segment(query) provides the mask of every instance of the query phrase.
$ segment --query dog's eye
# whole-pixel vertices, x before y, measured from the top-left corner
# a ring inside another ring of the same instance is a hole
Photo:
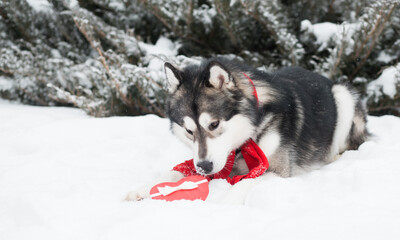
[[[193,135],[193,132],[190,130],[185,128],[188,134]]]
[[[220,121],[218,120],[213,122],[209,125],[209,130],[212,131],[216,129],[219,125]]]

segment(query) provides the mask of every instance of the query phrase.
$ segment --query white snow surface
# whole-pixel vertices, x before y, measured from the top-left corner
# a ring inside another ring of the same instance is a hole
[[[233,205],[218,201],[235,189],[223,180],[210,181],[210,198],[216,201],[184,201],[166,202],[158,200],[146,200],[138,202],[126,202],[122,200],[127,192],[133,190],[150,181],[184,160],[191,158],[191,152],[170,133],[168,120],[151,115],[140,117],[93,118],[76,109],[53,107],[32,107],[0,100],[0,239],[52,239],[83,239],[87,240],[118,239],[302,239],[397,239],[400,235],[400,160],[400,119],[392,116],[368,117],[368,126],[373,135],[372,139],[362,144],[358,151],[347,151],[335,162],[300,175],[288,178],[270,177],[254,187],[248,194],[243,205]]]

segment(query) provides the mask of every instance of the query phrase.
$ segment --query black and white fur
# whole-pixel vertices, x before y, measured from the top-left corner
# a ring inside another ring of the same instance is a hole
[[[169,63],[165,63],[165,71],[169,84],[169,95],[166,108],[167,114],[171,121],[171,128],[174,134],[193,149],[194,161],[198,173],[205,175],[217,173],[224,168],[229,152],[238,148],[249,138],[254,139],[268,158],[270,166],[266,174],[272,172],[283,177],[289,177],[299,170],[316,163],[327,163],[332,161],[341,153],[350,149],[357,149],[368,137],[366,126],[366,114],[357,94],[346,85],[336,83],[320,75],[298,67],[284,68],[274,73],[262,72],[236,61],[232,61],[222,58],[214,58],[197,65],[193,65],[180,70]],[[249,171],[239,153],[235,162],[233,174],[244,174]],[[148,197],[148,186],[143,189],[130,193],[126,199],[132,200]],[[176,181],[184,176],[180,173],[172,171],[159,181]],[[253,87],[244,73],[252,79],[257,90],[258,102],[253,92]]]

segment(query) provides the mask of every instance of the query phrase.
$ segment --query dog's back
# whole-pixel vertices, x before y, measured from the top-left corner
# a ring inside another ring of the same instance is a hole
[[[278,88],[283,89],[284,96],[279,104],[281,106],[288,105],[287,109],[282,112],[281,133],[285,137],[282,141],[283,145],[288,144],[293,150],[290,151],[291,158],[295,161],[298,166],[320,161],[331,161],[339,154],[348,149],[356,149],[367,138],[365,111],[357,94],[345,85],[340,84],[336,84],[331,80],[313,72],[297,67],[288,67],[282,69],[274,74],[275,80],[267,79],[271,84]]]

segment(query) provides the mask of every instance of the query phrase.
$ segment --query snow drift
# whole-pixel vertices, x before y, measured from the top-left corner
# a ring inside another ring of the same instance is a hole
[[[347,151],[335,162],[304,174],[285,179],[273,176],[254,187],[246,197],[244,205],[232,205],[220,201],[233,190],[232,186],[222,180],[215,180],[210,183],[210,201],[180,201],[169,203],[153,200],[146,200],[139,202],[127,202],[121,201],[126,193],[153,179],[176,164],[191,157],[191,152],[170,134],[168,121],[155,116],[98,118],[88,117],[81,109],[30,107],[4,101],[0,102],[0,239],[97,239],[286,239],[397,239],[400,234],[400,187],[400,140],[400,119],[392,116],[369,117],[368,127],[374,136],[371,140],[363,144],[358,151]]]

